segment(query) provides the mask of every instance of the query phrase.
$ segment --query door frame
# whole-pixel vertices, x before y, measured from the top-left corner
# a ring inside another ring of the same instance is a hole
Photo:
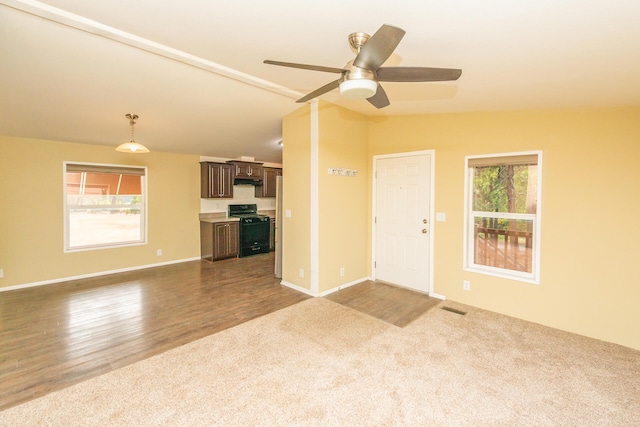
[[[428,267],[429,273],[428,282],[428,295],[443,299],[434,293],[434,273],[433,269],[434,265],[434,228],[435,212],[434,208],[435,194],[435,149],[418,151],[394,153],[381,155],[374,155],[372,159],[373,163],[372,172],[372,203],[371,210],[372,214],[371,221],[372,230],[371,251],[371,260],[372,280],[376,281],[376,269],[375,265],[376,259],[376,223],[375,219],[377,215],[377,160],[400,157],[411,157],[423,155],[429,155],[430,171],[429,202],[429,222],[428,226],[429,246],[429,252]]]

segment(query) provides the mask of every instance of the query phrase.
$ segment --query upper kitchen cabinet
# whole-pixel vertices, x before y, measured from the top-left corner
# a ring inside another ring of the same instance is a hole
[[[233,165],[224,163],[205,162],[201,162],[201,198],[233,198],[233,175],[234,169]]]
[[[234,166],[234,177],[237,179],[248,179],[257,180],[262,177],[263,171],[262,163],[258,163],[238,161],[228,161],[227,163]]]
[[[262,185],[256,186],[255,189],[255,197],[259,198],[276,197],[276,176],[282,176],[282,169],[278,168],[264,167],[262,174]]]

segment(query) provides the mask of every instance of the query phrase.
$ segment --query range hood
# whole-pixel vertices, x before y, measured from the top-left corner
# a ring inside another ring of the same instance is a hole
[[[253,158],[244,157],[240,160],[228,160],[227,163],[234,165],[234,185],[246,185],[259,186],[263,185],[262,177],[263,173],[262,163],[255,162]]]
[[[233,186],[234,185],[246,185],[259,186],[263,185],[262,178],[260,177],[256,177],[254,178],[234,178]]]

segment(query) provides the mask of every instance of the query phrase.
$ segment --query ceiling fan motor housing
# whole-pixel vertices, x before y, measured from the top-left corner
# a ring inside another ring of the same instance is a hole
[[[348,37],[349,44],[351,48],[354,53],[359,53],[361,48],[371,37],[369,34],[362,32],[353,32]]]

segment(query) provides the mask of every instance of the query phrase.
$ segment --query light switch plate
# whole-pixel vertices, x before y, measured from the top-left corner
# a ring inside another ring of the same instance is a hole
[[[437,212],[436,215],[436,221],[441,222],[445,222],[446,220],[446,213],[442,212]]]

